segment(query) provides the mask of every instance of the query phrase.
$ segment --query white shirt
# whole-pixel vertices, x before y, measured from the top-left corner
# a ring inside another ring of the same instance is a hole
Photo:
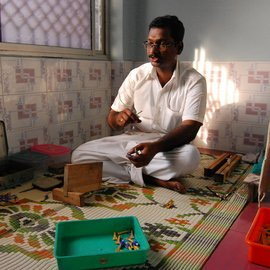
[[[115,111],[119,112],[127,108],[131,109],[135,112],[140,112],[139,117],[142,122],[135,125],[142,132],[149,132],[166,133],[178,126],[185,120],[194,120],[202,123],[204,118],[206,103],[206,96],[207,94],[205,78],[189,65],[181,63],[178,61],[174,72],[170,80],[162,88],[157,76],[156,69],[149,63],[144,64],[139,67],[132,70],[126,78],[120,88],[118,94],[111,107]]]

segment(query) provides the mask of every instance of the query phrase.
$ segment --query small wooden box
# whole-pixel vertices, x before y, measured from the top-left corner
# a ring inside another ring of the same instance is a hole
[[[55,188],[53,191],[53,199],[65,202],[66,203],[73,204],[79,206],[84,206],[84,202],[82,198],[83,194],[91,191],[100,189],[102,181],[102,170],[103,162],[92,162],[94,163],[72,164],[66,164],[64,170],[64,184],[63,188]]]

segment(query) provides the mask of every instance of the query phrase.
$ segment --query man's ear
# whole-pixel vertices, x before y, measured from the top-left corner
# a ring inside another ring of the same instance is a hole
[[[178,47],[178,54],[180,55],[182,53],[183,49],[184,46],[183,41],[179,41],[177,45]]]

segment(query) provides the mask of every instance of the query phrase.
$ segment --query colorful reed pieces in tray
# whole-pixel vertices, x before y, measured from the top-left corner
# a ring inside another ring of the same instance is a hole
[[[140,244],[138,242],[134,237],[134,235],[133,230],[130,231],[114,232],[113,239],[118,246],[116,250],[118,252],[125,249],[130,250],[137,250],[140,248]]]

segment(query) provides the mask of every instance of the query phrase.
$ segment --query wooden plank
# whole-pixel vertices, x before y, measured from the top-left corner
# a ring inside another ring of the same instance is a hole
[[[80,192],[85,193],[90,191],[99,189],[101,187],[102,177],[102,162],[94,162],[96,163],[74,164],[66,164],[65,169],[65,173],[67,176],[68,180],[67,191],[70,192]]]
[[[221,155],[213,162],[206,168],[204,168],[204,176],[209,177],[213,176],[215,172],[227,162],[227,158],[231,155],[228,153],[224,153]]]
[[[102,170],[103,162],[93,162],[95,163],[75,164],[66,164],[64,170],[64,184],[63,188],[56,188],[52,190],[53,199],[67,203],[79,206],[84,206],[83,194],[91,191],[100,189],[102,181]]]

